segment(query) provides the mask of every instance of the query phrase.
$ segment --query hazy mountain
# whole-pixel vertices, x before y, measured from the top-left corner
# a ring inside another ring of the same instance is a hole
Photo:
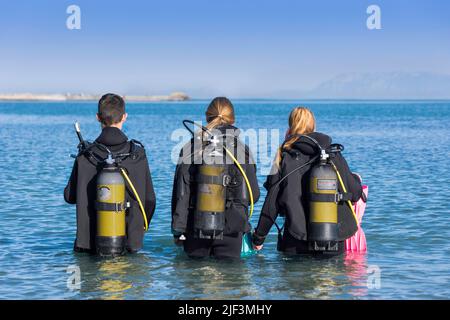
[[[387,73],[356,73],[342,74],[322,83],[312,90],[301,95],[308,98],[330,99],[334,98],[365,99],[450,99],[450,75],[421,72],[391,72]]]

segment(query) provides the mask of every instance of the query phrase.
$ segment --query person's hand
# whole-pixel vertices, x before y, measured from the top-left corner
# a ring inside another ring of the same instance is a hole
[[[256,232],[253,232],[252,235],[252,246],[254,250],[259,251],[263,248],[264,237],[261,237],[256,234]],[[255,244],[255,242],[260,244],[259,245]]]
[[[258,246],[253,244],[253,249],[257,251],[260,251],[263,247],[263,245],[258,245]]]

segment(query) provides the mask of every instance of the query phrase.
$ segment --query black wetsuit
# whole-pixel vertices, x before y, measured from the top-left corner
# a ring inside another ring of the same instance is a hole
[[[232,183],[227,189],[226,196],[225,227],[223,240],[196,239],[193,229],[193,219],[196,197],[196,177],[199,165],[194,163],[194,139],[183,148],[180,154],[180,160],[175,173],[172,201],[172,232],[176,238],[183,234],[185,235],[184,250],[191,257],[204,257],[208,256],[236,258],[240,256],[243,233],[250,231],[251,227],[248,221],[249,207],[250,203],[246,184],[236,165],[230,164],[228,168]],[[239,130],[232,126],[225,126],[216,129],[234,135],[234,148],[228,146],[238,159],[248,178],[253,192],[254,202],[258,201],[260,193],[256,175],[256,166],[247,146],[238,140]],[[240,155],[244,155],[245,159],[240,159]],[[181,159],[186,159],[183,163]]]
[[[100,168],[95,161],[83,153],[76,158],[70,178],[64,192],[65,201],[71,204],[76,204],[77,214],[77,233],[74,247],[75,251],[95,252],[96,212],[95,208],[96,196],[96,177]],[[112,153],[129,153],[134,147],[134,152],[132,156],[127,157],[121,162],[121,166],[125,168],[139,195],[146,211],[148,224],[150,224],[155,208],[156,201],[149,166],[144,148],[129,141],[127,137],[120,129],[112,127],[105,127],[95,141],[108,147]],[[131,206],[126,213],[127,251],[134,252],[139,250],[143,247],[144,227],[144,220],[137,201],[132,192],[127,187],[126,201],[130,202]],[[102,157],[106,158],[106,152],[95,147],[91,150]]]
[[[306,138],[302,138],[292,145],[292,149],[283,151],[281,163],[276,173],[268,176],[264,185],[268,192],[253,239],[254,245],[262,245],[278,214],[285,216],[285,225],[283,235],[279,235],[278,250],[290,253],[308,253],[308,239],[308,203],[307,194],[309,178],[310,165],[292,174],[277,186],[271,187],[279,180],[294,169],[306,163],[319,153],[311,141]],[[341,175],[348,193],[351,193],[351,200],[354,202],[359,200],[362,194],[361,182],[357,175],[352,174],[345,159],[340,152],[332,159]],[[353,235],[357,230],[357,226],[350,208],[345,202],[339,202],[338,206],[339,252],[343,250],[343,241]],[[331,145],[331,138],[324,134],[315,132],[308,135],[317,140],[325,150]],[[343,192],[340,187],[338,192]]]

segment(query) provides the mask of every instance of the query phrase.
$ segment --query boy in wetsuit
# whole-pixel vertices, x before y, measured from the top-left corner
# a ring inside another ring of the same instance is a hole
[[[122,130],[123,125],[127,118],[124,99],[116,94],[105,94],[98,102],[98,112],[96,116],[101,125],[102,131],[95,141],[107,147],[113,154],[126,153],[132,154],[121,161],[121,167],[125,168],[141,199],[146,213],[146,217],[149,224],[155,209],[156,200],[149,167],[144,147],[139,143],[133,140],[129,141],[127,137]],[[100,169],[86,153],[80,153],[75,160],[71,175],[64,192],[65,201],[70,204],[76,204],[77,230],[74,251],[95,253],[96,219],[96,177]],[[126,249],[130,252],[136,252],[142,248],[144,235],[144,219],[135,196],[127,188],[125,200],[131,204],[126,213]],[[92,152],[105,156],[105,152],[94,145]]]

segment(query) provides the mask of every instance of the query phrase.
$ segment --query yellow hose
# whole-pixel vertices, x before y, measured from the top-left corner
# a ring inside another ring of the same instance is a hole
[[[347,191],[342,179],[342,178],[337,168],[333,162],[331,162],[332,165],[336,173],[344,193],[347,193]],[[354,217],[357,226],[359,226],[359,222],[357,218],[356,214],[354,210],[352,202],[349,200],[346,201],[350,208]]]
[[[228,155],[234,162],[240,171],[246,183],[247,187],[249,191],[250,201],[250,205],[251,203],[249,218],[252,216],[254,208],[254,203],[253,192],[250,183],[246,174],[242,167],[234,156],[227,148],[223,146],[224,149]]]
[[[147,231],[148,229],[148,223],[144,207],[138,194],[132,182],[131,181],[123,168],[120,168],[121,172],[131,188],[139,204],[140,209],[144,219],[144,230]]]

